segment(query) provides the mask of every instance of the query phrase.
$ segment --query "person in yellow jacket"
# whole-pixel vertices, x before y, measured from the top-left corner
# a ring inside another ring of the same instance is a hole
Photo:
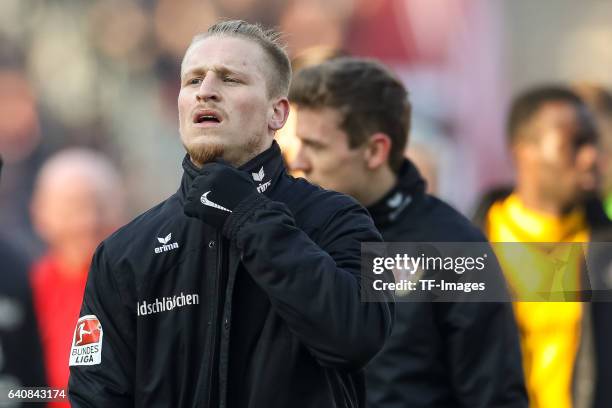
[[[585,198],[596,189],[598,179],[597,168],[596,130],[593,121],[579,97],[569,90],[561,87],[542,87],[525,92],[514,101],[508,123],[509,145],[516,170],[516,186],[510,194],[492,203],[484,219],[484,229],[491,242],[583,243],[589,240],[590,229],[584,206]],[[548,302],[515,302],[514,309],[520,332],[526,382],[531,408],[571,408],[573,403],[572,386],[577,353],[581,337],[581,323],[584,311],[582,303],[566,300],[574,300],[572,289],[580,290],[582,251],[576,251],[576,246],[554,246],[555,251],[566,251],[560,256],[566,261],[563,281],[554,281],[550,270],[551,260],[549,251],[538,245],[496,245],[496,251],[510,287],[519,299],[532,299],[534,294],[544,288],[558,295],[547,298]]]

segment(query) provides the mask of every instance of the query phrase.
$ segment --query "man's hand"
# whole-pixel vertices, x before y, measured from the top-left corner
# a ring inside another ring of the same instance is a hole
[[[184,207],[184,211],[187,216],[197,218],[214,227],[221,230],[226,220],[238,204],[253,193],[257,194],[256,186],[247,174],[229,165],[215,162],[204,165],[199,174],[194,180],[188,192]]]

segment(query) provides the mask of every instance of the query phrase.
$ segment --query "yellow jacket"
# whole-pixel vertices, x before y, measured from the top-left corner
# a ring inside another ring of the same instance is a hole
[[[526,384],[531,408],[572,408],[571,386],[575,360],[579,344],[582,313],[582,304],[578,302],[515,302],[514,309],[520,333]],[[486,234],[491,242],[588,242],[589,233],[584,212],[577,210],[561,218],[538,213],[525,208],[517,196],[512,194],[505,199],[494,203],[487,214],[485,222]],[[553,290],[571,287],[580,289],[580,265],[578,253],[560,254],[568,263],[570,272],[565,275],[562,282],[550,269],[550,253],[535,245],[523,246],[493,245],[511,289],[515,294],[523,294],[547,288]],[[571,250],[570,246],[554,248],[557,252]],[[558,298],[555,300],[567,300],[567,298]]]

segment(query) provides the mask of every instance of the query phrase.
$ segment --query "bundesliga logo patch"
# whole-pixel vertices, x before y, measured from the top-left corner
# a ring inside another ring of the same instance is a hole
[[[100,364],[101,360],[102,341],[103,333],[102,327],[99,321],[95,315],[87,315],[79,318],[74,333],[69,363],[70,366],[91,365]]]

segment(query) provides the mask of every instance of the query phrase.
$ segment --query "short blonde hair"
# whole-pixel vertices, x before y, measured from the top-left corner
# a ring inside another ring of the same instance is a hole
[[[227,36],[243,38],[254,42],[260,45],[269,59],[274,71],[268,77],[268,82],[267,86],[269,94],[273,97],[280,96],[286,97],[288,95],[292,72],[290,61],[284,45],[281,39],[282,35],[281,33],[272,29],[266,29],[259,24],[252,24],[242,20],[230,20],[219,22],[209,27],[207,31],[203,33],[196,34],[193,38],[185,54],[186,54],[192,46],[202,40],[212,36]]]

